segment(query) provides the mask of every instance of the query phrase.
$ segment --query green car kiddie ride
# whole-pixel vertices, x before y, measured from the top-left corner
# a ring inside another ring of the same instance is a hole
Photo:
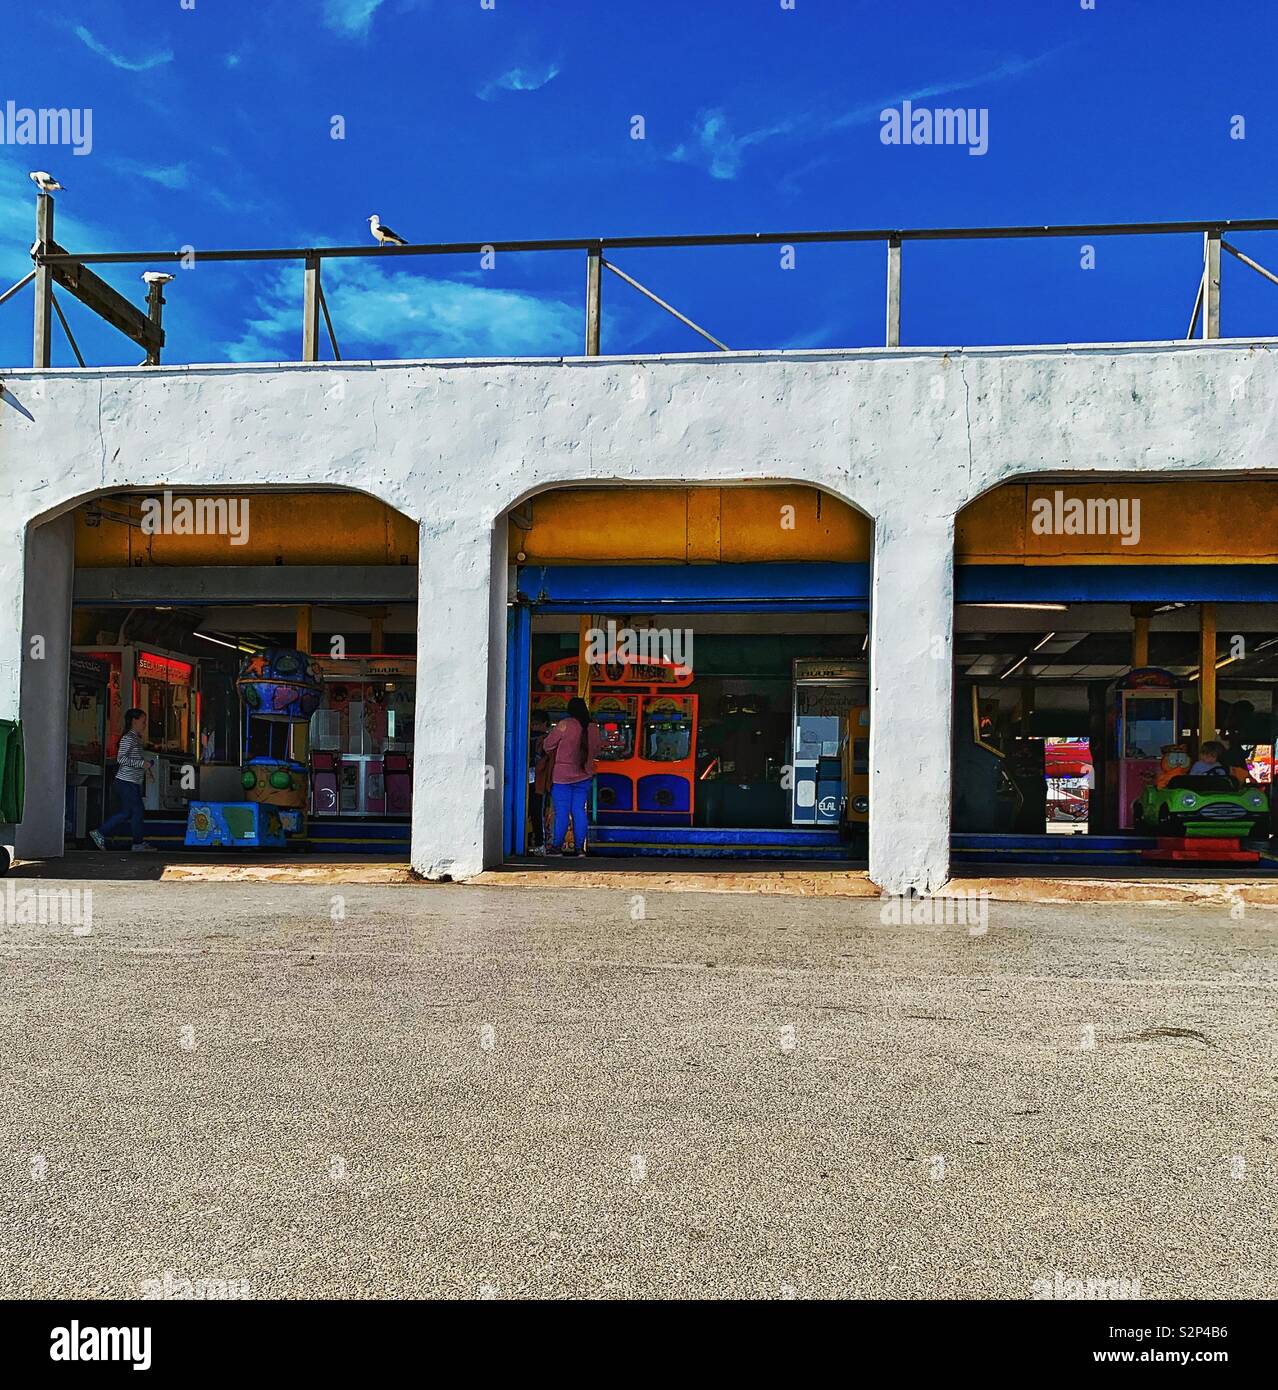
[[[1148,785],[1133,807],[1136,830],[1165,836],[1250,838],[1254,835],[1267,835],[1269,803],[1267,794],[1257,785],[1240,782],[1223,772],[1204,775],[1182,775],[1171,779],[1164,788]]]

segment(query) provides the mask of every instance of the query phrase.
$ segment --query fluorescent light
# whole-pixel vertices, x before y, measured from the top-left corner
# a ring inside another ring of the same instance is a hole
[[[231,642],[196,631],[192,635],[208,642],[227,647],[238,652],[246,649],[239,644]]]
[[[970,607],[1013,610],[1065,612],[1069,605],[1060,603],[1040,602],[977,602],[975,603],[964,603],[959,606]]]
[[[1001,674],[1000,679],[1005,679],[1013,673],[1028,660],[1028,654],[1023,656]]]
[[[1056,632],[1049,632],[1036,644],[1032,651],[1037,652],[1056,636]]]

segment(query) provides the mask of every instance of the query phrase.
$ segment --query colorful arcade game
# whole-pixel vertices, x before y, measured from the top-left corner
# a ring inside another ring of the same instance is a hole
[[[147,810],[183,810],[194,792],[192,772],[198,761],[196,745],[198,694],[194,661],[173,653],[126,644],[74,647],[73,652],[103,664],[107,673],[106,714],[106,760],[114,760],[122,731],[124,710],[132,706],[143,709],[148,715],[143,755],[149,772],[144,783],[144,804]]]
[[[1147,787],[1157,779],[1163,754],[1180,741],[1182,681],[1162,668],[1142,667],[1132,670],[1109,686],[1110,702],[1107,717],[1108,768],[1106,778],[1111,826],[1128,830],[1134,827],[1134,809]]]
[[[601,735],[601,749],[597,762],[595,789],[597,813],[629,812],[635,809],[635,752],[638,729],[639,696],[609,693],[596,699],[592,713]],[[558,720],[547,710],[552,726]],[[566,711],[562,707],[559,712],[560,719]]]
[[[657,817],[662,822],[692,825],[696,779],[696,696],[653,693],[640,697],[640,754],[637,771],[635,811],[638,818]]]
[[[246,658],[236,683],[244,714],[243,737],[244,759],[241,781],[248,801],[276,807],[285,833],[296,835],[305,831],[308,796],[307,741],[310,719],[319,705],[322,692],[320,682],[312,672],[309,655],[293,649],[273,648]]]
[[[592,716],[599,726],[603,741],[595,781],[595,821],[599,824],[693,825],[696,773],[697,695],[678,693],[693,681],[692,673],[673,664],[621,660],[593,669]],[[539,683],[548,689],[532,693],[532,709],[544,709],[552,726],[565,715],[568,698],[576,693],[578,662],[576,657],[544,663],[538,672]]]

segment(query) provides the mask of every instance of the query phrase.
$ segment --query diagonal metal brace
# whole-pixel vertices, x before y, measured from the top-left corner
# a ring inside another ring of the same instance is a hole
[[[726,345],[677,310],[672,306],[606,259],[601,258],[601,265],[630,285],[688,327],[722,351],[732,351]]]

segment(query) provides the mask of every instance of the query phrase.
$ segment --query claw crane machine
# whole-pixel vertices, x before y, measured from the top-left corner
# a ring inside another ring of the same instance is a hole
[[[1134,803],[1139,800],[1147,784],[1156,778],[1163,753],[1181,741],[1181,701],[1183,682],[1169,671],[1152,667],[1137,667],[1110,685],[1107,719],[1107,763],[1105,781],[1112,827],[1131,830],[1134,824]]]

